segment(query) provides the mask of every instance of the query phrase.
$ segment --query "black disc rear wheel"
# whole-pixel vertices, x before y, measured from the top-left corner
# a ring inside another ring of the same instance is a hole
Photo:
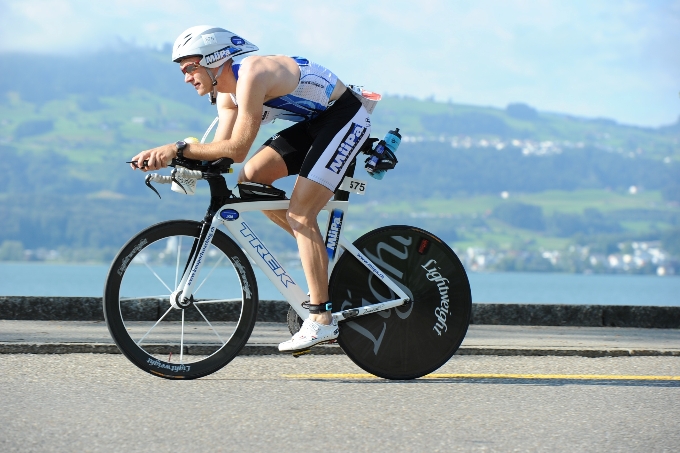
[[[355,246],[404,290],[413,301],[403,306],[341,322],[338,342],[350,359],[363,369],[375,375],[388,379],[413,379],[431,373],[448,361],[462,343],[468,327],[471,310],[471,295],[469,282],[462,264],[450,247],[429,232],[411,226],[388,226],[371,231],[354,242]],[[396,295],[371,272],[349,253],[345,253],[338,261],[330,278],[329,292],[334,312],[394,299]]]

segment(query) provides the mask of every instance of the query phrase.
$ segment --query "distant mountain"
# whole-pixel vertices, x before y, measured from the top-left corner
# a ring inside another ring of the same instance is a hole
[[[117,246],[134,231],[156,219],[171,218],[180,206],[189,206],[192,213],[202,215],[194,199],[157,203],[138,173],[132,173],[123,161],[142,150],[190,136],[200,137],[216,113],[205,98],[199,98],[164,51],[125,48],[107,52],[66,57],[18,54],[0,54],[14,68],[26,68],[18,78],[16,71],[0,71],[0,193],[0,245],[5,240],[18,240],[28,247],[92,247]],[[503,109],[437,102],[406,97],[387,96],[380,102],[373,116],[373,135],[378,137],[397,126],[405,138],[397,154],[400,163],[381,183],[372,185],[370,199],[386,205],[404,200],[444,199],[462,194],[497,194],[503,191],[534,193],[550,190],[602,189],[624,191],[631,187],[662,192],[667,202],[680,202],[680,122],[659,129],[621,125],[611,120],[579,118],[564,114],[541,112],[523,103],[512,104]],[[270,134],[290,123],[278,122],[262,129],[255,148]],[[97,218],[97,229],[84,230],[87,219]],[[356,176],[367,178],[360,164]],[[497,212],[498,219],[515,217]]]
[[[206,99],[199,101],[192,87],[183,84],[183,77],[176,64],[170,61],[170,50],[157,51],[121,44],[120,48],[94,53],[84,53],[73,56],[40,55],[20,53],[0,53],[14,68],[28,68],[18,77],[15,71],[3,71],[0,75],[0,85],[6,91],[17,93],[24,100],[39,106],[50,101],[64,99],[71,95],[82,96],[81,106],[85,109],[100,110],[97,98],[123,96],[138,90],[144,90],[196,107],[205,106],[205,112],[209,110]]]
[[[530,106],[519,103],[511,104],[504,109],[437,102],[406,97],[386,97],[377,108],[374,117],[374,130],[379,134],[397,125],[407,135],[424,138],[440,138],[465,137],[568,142],[575,145],[579,143],[596,146],[606,151],[621,152],[633,152],[661,159],[677,154],[680,141],[680,118],[675,124],[659,128],[647,128],[621,125],[612,120],[579,118],[566,114],[540,112]],[[68,57],[60,56],[5,53],[0,55],[4,61],[11,61],[14,68],[28,68],[18,78],[15,71],[0,71],[0,86],[5,88],[0,98],[4,101],[20,99],[39,108],[52,101],[76,98],[81,112],[96,112],[110,107],[103,99],[138,97],[134,93],[146,92],[155,97],[144,102],[158,103],[161,99],[187,106],[200,115],[212,116],[214,111],[205,98],[199,98],[191,87],[185,84],[176,64],[169,61],[170,49],[156,50],[142,49],[122,44],[118,49]],[[45,132],[51,127],[46,121],[55,120],[46,112],[40,112],[47,117],[33,120],[44,122],[20,126],[16,124],[13,131],[1,131],[22,137]]]

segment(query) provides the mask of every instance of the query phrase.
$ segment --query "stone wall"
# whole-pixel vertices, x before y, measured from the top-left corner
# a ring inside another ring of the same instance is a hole
[[[471,324],[504,325],[570,326],[603,327],[680,328],[680,307],[631,306],[583,305],[495,304],[473,304]],[[102,299],[94,297],[43,297],[21,296],[0,296],[0,319],[21,320],[56,320],[89,321],[103,320]],[[156,320],[167,310],[166,303],[156,299],[150,298],[135,301],[129,305],[127,319]],[[286,322],[287,304],[282,301],[262,300],[259,305],[257,321],[268,322]],[[204,310],[212,311],[208,319],[214,320],[233,321],[239,316],[237,305],[220,304],[220,310],[204,304]],[[174,320],[178,312],[173,310],[167,320]]]

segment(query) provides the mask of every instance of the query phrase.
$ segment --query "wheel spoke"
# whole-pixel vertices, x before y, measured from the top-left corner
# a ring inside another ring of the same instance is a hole
[[[240,298],[234,298],[232,299],[218,299],[210,300],[196,301],[195,300],[194,305],[199,304],[220,303],[229,302],[240,302],[244,299]]]
[[[212,268],[208,274],[203,280],[201,283],[193,293],[195,295],[197,294],[200,289],[214,271],[216,268],[222,261],[225,257],[225,255],[222,255],[215,265]]]
[[[180,364],[184,363],[183,362],[183,350],[184,330],[184,317],[185,311],[183,308],[182,312],[181,321],[181,329],[180,350]]]
[[[195,309],[198,311],[205,321],[207,323],[218,338],[222,343],[223,347],[226,343],[221,337],[199,308],[194,304]]]
[[[158,323],[162,321],[169,312],[173,309],[172,304],[168,309],[156,322],[139,341],[136,342],[137,345],[140,345],[141,343],[146,337],[158,324]]]
[[[179,269],[181,252],[181,248],[182,236],[178,237],[177,255],[176,270],[175,279],[175,283],[174,287],[177,288],[178,283]]]
[[[171,294],[173,291],[163,280],[149,265],[146,261],[147,260],[144,260],[144,264],[163,285]]]
[[[154,296],[149,296],[131,297],[127,297],[119,298],[119,301],[143,300],[150,299],[161,299],[161,300],[170,298],[170,295],[158,295]]]

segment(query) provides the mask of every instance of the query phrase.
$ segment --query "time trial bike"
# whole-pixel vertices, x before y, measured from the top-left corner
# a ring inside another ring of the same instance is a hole
[[[287,209],[289,204],[284,191],[262,184],[240,183],[232,190],[228,188],[224,175],[232,172],[233,161],[226,159],[209,162],[185,159],[174,159],[172,175],[148,174],[146,184],[153,189],[152,183],[171,183],[185,191],[194,189],[197,180],[207,181],[210,189],[210,203],[203,221],[177,220],[162,222],[142,230],[125,244],[112,262],[105,284],[103,308],[108,329],[119,349],[134,365],[151,374],[168,379],[195,379],[214,373],[229,363],[246,344],[255,324],[258,312],[258,288],[251,262],[258,266],[290,305],[289,327],[292,333],[308,315],[309,298],[244,217],[246,212]],[[399,225],[377,228],[350,242],[343,236],[350,193],[365,193],[368,183],[353,178],[356,157],[335,196],[324,208],[328,215],[325,238],[329,261],[329,295],[333,305],[332,316],[338,320],[340,332],[337,342],[351,360],[367,372],[388,379],[412,379],[431,373],[449,360],[462,343],[468,327],[471,311],[470,285],[463,266],[451,248],[436,236],[418,227]]]

